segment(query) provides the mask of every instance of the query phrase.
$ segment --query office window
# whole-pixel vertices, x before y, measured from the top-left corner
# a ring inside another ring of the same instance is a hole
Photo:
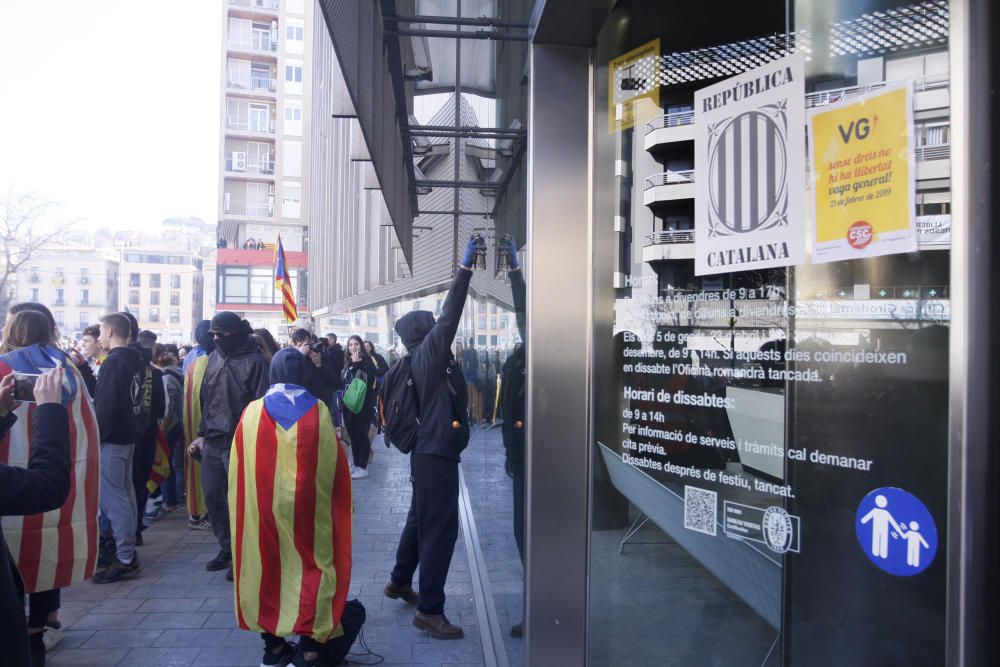
[[[486,315],[479,315],[477,318],[477,329],[486,329]]]
[[[31,266],[30,271],[29,278],[30,282],[37,282],[40,280],[39,273],[39,268],[36,266]]]
[[[298,95],[303,95],[303,67],[301,62],[288,62],[285,68],[285,92],[289,94]]]
[[[141,287],[141,277],[139,273],[129,273],[129,287]]]
[[[170,297],[170,305],[175,306],[180,306],[180,292],[171,292]]]
[[[285,51],[291,54],[303,54],[304,30],[304,22],[300,19],[289,19],[286,28],[286,34]]]
[[[53,311],[53,316],[56,323],[57,327],[63,327],[65,323],[64,320],[64,315],[63,311],[55,310],[57,311]]]
[[[80,293],[80,305],[89,305],[89,289],[82,289]]]
[[[154,291],[150,293],[150,305],[160,305],[160,291]]]
[[[160,308],[150,308],[148,312],[148,318],[150,322],[159,322],[160,314]]]
[[[289,182],[282,182],[281,205],[281,215],[285,218],[299,218],[301,214],[300,199],[301,201],[301,185]]]
[[[478,335],[477,340],[477,345],[481,346],[485,346],[487,341],[487,336],[485,335]]]
[[[376,313],[369,313],[367,316],[368,327],[376,327],[378,324],[378,318]]]
[[[220,289],[219,302],[225,302],[246,303],[249,295],[249,269],[241,267],[224,267],[219,271],[220,283]]]
[[[496,347],[498,342],[498,337],[495,335],[491,335],[490,338],[490,345],[494,347]]]
[[[169,322],[172,324],[176,324],[180,323],[180,308],[170,308]]]
[[[356,326],[360,326],[362,322],[362,315],[359,311],[359,313],[355,313],[354,318],[354,322]]]
[[[178,274],[170,274],[170,289],[181,289],[181,276]]]
[[[490,318],[490,328],[492,329],[496,329],[497,327],[497,318],[498,317],[494,316]]]
[[[140,294],[138,290],[130,290],[128,300],[129,305],[138,305],[140,302]]]
[[[78,328],[83,329],[90,325],[90,316],[89,311],[79,311],[79,317]]]
[[[161,287],[161,274],[150,274],[150,287],[157,289]]]
[[[55,291],[55,304],[60,305],[64,304],[64,289],[58,287]]]
[[[89,284],[89,269],[85,267],[80,269],[80,284]]]
[[[303,111],[302,102],[295,100],[287,100],[284,105],[284,133],[288,135],[301,136],[302,132],[302,123]]]
[[[39,302],[39,288],[30,288],[30,302]]]

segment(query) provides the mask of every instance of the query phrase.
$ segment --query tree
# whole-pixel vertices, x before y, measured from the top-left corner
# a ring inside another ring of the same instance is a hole
[[[0,205],[0,240],[2,255],[0,259],[0,326],[5,322],[7,311],[11,301],[10,290],[14,277],[22,266],[27,263],[38,250],[47,243],[63,234],[75,224],[73,220],[54,223],[47,221],[55,202],[27,193],[16,193],[12,190]]]

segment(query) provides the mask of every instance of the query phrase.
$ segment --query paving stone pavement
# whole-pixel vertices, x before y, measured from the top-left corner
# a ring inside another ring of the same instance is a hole
[[[145,546],[138,548],[142,572],[135,580],[104,585],[84,582],[63,591],[60,615],[66,639],[49,655],[50,667],[132,667],[256,667],[260,663],[262,643],[258,635],[235,628],[232,585],[225,580],[225,572],[207,572],[204,565],[219,551],[210,531],[189,530],[184,513],[178,510],[144,532]],[[396,544],[410,501],[408,460],[396,450],[386,448],[379,437],[374,445],[376,454],[367,479],[354,481],[354,563],[349,598],[358,598],[366,607],[368,618],[363,631],[368,647],[385,658],[383,665],[439,665],[453,667],[484,664],[463,536],[459,535],[446,589],[448,618],[464,627],[466,638],[455,641],[436,641],[412,625],[413,608],[381,595],[393,563]],[[351,657],[352,665],[372,661],[371,657]],[[470,450],[486,443],[475,442]]]

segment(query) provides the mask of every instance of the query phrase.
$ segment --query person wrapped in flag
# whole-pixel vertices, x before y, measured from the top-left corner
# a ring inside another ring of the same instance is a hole
[[[270,387],[264,397],[250,403],[244,410],[233,441],[229,469],[229,509],[235,584],[235,611],[240,628],[261,633],[265,643],[263,665],[285,664],[292,658],[295,665],[321,664],[322,645],[343,633],[340,623],[346,602],[351,570],[351,478],[326,405],[305,389],[310,371],[306,357],[291,347],[277,352],[270,365]],[[282,637],[295,634],[300,636],[298,654]]]
[[[211,528],[201,481],[201,462],[191,457],[189,450],[190,445],[198,436],[198,431],[201,420],[201,389],[209,356],[215,348],[214,340],[209,330],[211,324],[210,320],[202,320],[195,327],[195,338],[197,345],[185,357],[183,367],[184,378],[183,393],[182,419],[184,434],[184,474],[185,496],[189,517],[189,527],[205,530]]]

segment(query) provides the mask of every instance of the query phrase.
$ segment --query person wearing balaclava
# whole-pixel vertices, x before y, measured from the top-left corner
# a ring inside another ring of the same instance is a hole
[[[484,250],[484,240],[475,235],[470,240],[437,321],[429,311],[411,311],[396,321],[395,329],[411,358],[410,369],[419,400],[420,427],[415,445],[410,455],[413,490],[410,507],[397,550],[395,566],[384,592],[387,597],[418,605],[413,623],[437,639],[458,639],[464,635],[462,628],[451,623],[444,614],[444,588],[458,533],[458,464],[469,439],[468,393],[465,379],[451,351],[466,301],[476,254]],[[420,570],[419,596],[412,588],[412,579],[419,564]]]
[[[197,437],[189,448],[190,454],[202,462],[202,483],[208,515],[220,549],[219,554],[205,565],[208,571],[229,570],[228,577],[232,577],[230,538],[227,501],[229,454],[233,436],[244,408],[251,402],[263,396],[268,386],[268,365],[251,336],[252,328],[235,313],[224,311],[213,316],[209,329],[215,343],[215,350],[208,355],[200,390],[201,417],[197,430]]]
[[[195,327],[195,338],[197,345],[186,355],[183,367],[184,377],[184,399],[182,409],[182,421],[184,433],[184,478],[186,506],[189,515],[188,526],[193,529],[202,530],[211,530],[202,482],[202,465],[200,460],[191,456],[189,449],[192,443],[197,439],[201,418],[201,388],[207,366],[209,356],[215,349],[214,337],[208,332],[211,326],[210,320],[202,320]]]
[[[229,467],[229,520],[233,530],[233,557],[237,621],[240,628],[261,633],[265,646],[261,664],[323,665],[323,645],[334,637],[344,612],[351,574],[351,482],[347,459],[340,445],[326,404],[307,389],[315,367],[309,359],[294,348],[284,348],[275,354],[270,365],[270,386],[263,398],[247,405],[234,436]],[[297,648],[282,638],[293,634],[300,635]],[[272,499],[265,504],[258,501],[264,496]]]

